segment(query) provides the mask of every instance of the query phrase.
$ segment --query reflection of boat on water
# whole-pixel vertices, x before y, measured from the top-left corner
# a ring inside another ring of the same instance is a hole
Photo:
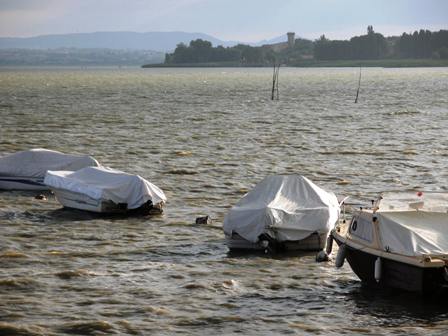
[[[332,231],[331,235],[340,246],[336,260],[336,266],[340,267],[346,259],[357,276],[364,282],[371,285],[397,288],[417,292],[437,292],[448,289],[448,193],[426,192],[397,192],[383,194],[373,205],[371,209],[362,208],[355,211],[351,221],[347,223],[341,223]]]
[[[12,154],[0,157],[0,189],[9,190],[47,190],[49,189],[43,182],[47,170],[76,170],[90,166],[99,166],[98,161],[87,155],[76,155],[66,154],[55,151],[44,149],[31,149],[33,150],[22,151]]]
[[[290,175],[292,176],[268,176],[258,184],[235,205],[228,213],[225,218],[223,227],[229,249],[294,250],[319,250],[325,246],[327,235],[337,221],[339,214],[339,206],[336,196],[320,188],[303,176]]]
[[[45,177],[45,183],[55,194],[58,201],[65,207],[101,213],[134,213],[147,214],[153,212],[161,212],[166,199],[165,195],[162,190],[153,184],[139,176],[125,173],[117,170],[103,167],[87,167],[75,172],[69,171],[48,171]]]

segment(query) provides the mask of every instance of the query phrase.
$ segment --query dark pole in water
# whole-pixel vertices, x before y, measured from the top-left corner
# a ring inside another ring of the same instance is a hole
[[[279,80],[279,75],[280,63],[277,68],[276,83],[276,91],[277,95],[276,99],[279,100],[279,90],[278,86]]]
[[[274,62],[273,75],[272,88],[271,99],[272,100],[274,100],[275,89],[276,73],[276,66]]]
[[[358,98],[360,89],[361,81],[361,68],[360,66],[359,74],[359,78],[357,91],[355,101],[356,104],[358,102]]]
[[[276,98],[278,101],[279,99],[278,79],[280,64],[277,67],[274,61],[273,76],[272,89],[271,96],[271,100],[273,100]]]

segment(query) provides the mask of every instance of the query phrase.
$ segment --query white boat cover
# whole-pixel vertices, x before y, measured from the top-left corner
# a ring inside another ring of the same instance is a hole
[[[380,238],[382,246],[385,250],[395,253],[408,256],[435,255],[448,255],[448,193],[426,192],[413,193],[408,192],[406,193],[391,193],[383,195],[379,209],[376,213],[378,217],[379,225]]]
[[[326,233],[333,228],[339,216],[340,208],[336,196],[320,188],[303,176],[292,175],[288,176],[268,176],[258,184],[233,207],[225,217],[223,227],[225,233],[230,236],[235,232],[245,239],[254,243],[258,241],[260,234],[269,233],[279,241],[291,241],[302,240],[315,232]]]
[[[29,177],[44,177],[47,170],[76,170],[90,166],[99,166],[99,163],[93,158],[87,155],[73,155],[45,149],[30,149],[32,150],[22,151],[12,154],[0,157],[0,175],[6,176]]]
[[[48,171],[43,182],[49,187],[86,195],[95,200],[110,200],[116,203],[126,203],[128,209],[134,209],[139,207],[149,200],[154,204],[158,204],[162,201],[166,202],[166,197],[162,190],[148,181],[137,175],[128,174],[124,172],[104,167],[86,167],[75,172],[69,171]]]

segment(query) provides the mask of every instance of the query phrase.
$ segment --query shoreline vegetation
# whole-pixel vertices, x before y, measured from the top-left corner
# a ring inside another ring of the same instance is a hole
[[[287,41],[273,44],[264,45],[257,47],[241,44],[231,47],[226,47],[221,46],[213,47],[211,42],[200,39],[192,40],[189,44],[179,43],[173,53],[166,53],[164,63],[143,65],[142,68],[152,68],[201,67],[272,67],[274,64],[293,67],[448,67],[448,30],[441,30],[437,32],[426,30],[415,31],[411,34],[404,33],[400,36],[385,37],[381,34],[374,31],[372,26],[367,26],[367,34],[353,37],[349,40],[330,40],[323,35],[317,40],[313,41],[300,38],[295,39],[295,33],[289,32]]]
[[[293,67],[302,67],[306,68],[317,67],[377,67],[390,68],[413,67],[448,67],[448,60],[426,59],[382,59],[378,60],[336,60],[332,61],[316,60],[305,60],[290,64],[282,64],[282,66]],[[254,68],[261,67],[272,68],[272,65],[264,64],[243,64],[240,62],[205,62],[201,63],[189,63],[167,64],[163,63],[157,64],[146,64],[141,67],[143,68],[220,68]]]

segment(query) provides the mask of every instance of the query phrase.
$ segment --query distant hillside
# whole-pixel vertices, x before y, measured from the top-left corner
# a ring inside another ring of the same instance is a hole
[[[95,32],[93,33],[83,33],[56,35],[47,35],[25,38],[18,38],[0,37],[0,49],[46,49],[69,48],[110,49],[149,50],[162,52],[173,51],[176,47],[176,45],[182,42],[188,44],[191,40],[200,39],[208,40],[215,45],[231,46],[237,44],[237,42],[229,41],[223,41],[209,35],[201,33],[173,32],[149,32],[145,33],[129,32]]]
[[[146,64],[159,63],[163,61],[164,57],[164,53],[151,51],[137,50],[96,49],[82,48],[58,48],[56,49],[0,49],[0,66],[128,66]]]

